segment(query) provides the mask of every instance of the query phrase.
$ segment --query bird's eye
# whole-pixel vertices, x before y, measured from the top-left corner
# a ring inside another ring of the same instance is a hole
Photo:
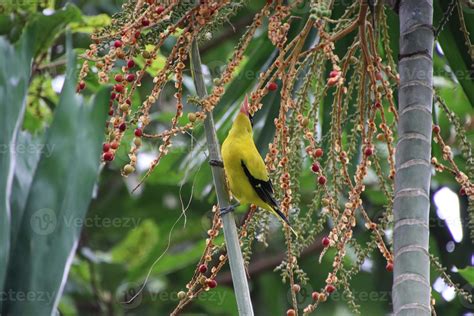
[[[249,118],[252,128],[254,124],[253,115],[250,115],[249,113]]]

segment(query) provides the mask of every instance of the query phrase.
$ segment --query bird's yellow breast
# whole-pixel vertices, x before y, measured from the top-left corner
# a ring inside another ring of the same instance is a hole
[[[230,136],[224,141],[222,148],[222,155],[225,171],[228,181],[229,187],[234,197],[238,199],[240,203],[244,204],[251,203],[255,203],[259,198],[255,191],[248,180],[241,165],[244,158],[244,153],[252,144],[242,139],[236,139]]]

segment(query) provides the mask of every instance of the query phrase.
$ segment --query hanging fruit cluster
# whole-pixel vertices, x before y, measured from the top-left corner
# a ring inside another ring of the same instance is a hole
[[[172,145],[172,137],[176,134],[192,128],[195,121],[205,118],[205,112],[193,113],[189,115],[189,123],[184,126],[178,126],[178,120],[183,114],[183,74],[191,43],[211,20],[217,19],[220,9],[230,1],[205,1],[195,8],[189,2],[173,2],[168,5],[160,4],[155,1],[139,1],[124,4],[123,10],[113,21],[111,26],[92,36],[93,43],[83,56],[85,60],[80,73],[80,80],[77,88],[78,92],[86,88],[85,78],[89,73],[91,62],[98,70],[97,76],[100,84],[113,83],[109,104],[109,119],[106,125],[106,141],[102,158],[107,162],[114,160],[117,151],[122,142],[125,132],[130,129],[134,129],[134,137],[129,154],[129,163],[123,167],[122,174],[126,176],[135,171],[137,160],[137,154],[142,144],[142,138],[158,138],[162,140],[159,150],[160,154],[153,162],[150,168],[150,173]],[[150,110],[157,102],[158,98],[170,76],[174,76],[176,111],[169,130],[157,135],[148,135],[145,131],[150,122]],[[176,42],[164,65],[153,77],[153,88],[140,106],[132,104],[134,95],[148,69],[155,62],[164,43],[168,38],[175,38]],[[137,66],[138,59],[145,61],[142,67]]]

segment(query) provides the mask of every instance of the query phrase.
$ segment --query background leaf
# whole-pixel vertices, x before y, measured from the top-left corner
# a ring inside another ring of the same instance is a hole
[[[471,286],[474,286],[474,268],[473,266],[469,266],[463,269],[459,269],[458,272],[462,277],[468,281]]]
[[[1,147],[0,158],[0,255],[0,284],[3,287],[9,253],[11,212],[9,203],[14,170],[16,151],[15,145],[17,133],[21,125],[22,117],[25,109],[26,97],[31,69],[33,38],[27,34],[14,46],[7,42],[4,38],[0,38],[0,77],[0,98],[5,106],[0,106],[0,143]]]
[[[43,151],[34,176],[21,224],[21,230],[10,262],[7,289],[19,293],[34,293],[38,298],[41,294],[44,300],[9,301],[3,308],[4,313],[12,315],[52,314],[58,303],[78,241],[83,220],[92,196],[92,191],[97,178],[101,147],[103,123],[107,114],[108,91],[103,90],[89,103],[85,105],[81,96],[77,95],[75,91],[77,74],[74,67],[76,60],[69,46],[68,72],[59,103],[55,113],[53,122],[45,137],[45,146],[53,149],[49,156]]]
[[[0,53],[2,57],[0,61],[0,98],[7,106],[2,106],[0,110],[0,142],[2,149],[0,156],[0,203],[3,214],[0,214],[0,284],[3,286],[10,247],[10,232],[11,212],[9,203],[18,143],[16,141],[17,133],[21,125],[25,108],[27,94],[31,71],[32,60],[41,49],[49,46],[54,38],[52,35],[59,31],[71,20],[80,16],[80,11],[74,6],[70,5],[50,16],[38,15],[31,17],[31,21],[18,41],[14,46],[7,42],[4,38],[0,38]]]
[[[40,136],[33,135],[23,131],[18,134],[18,138],[16,142],[16,160],[12,190],[10,201],[12,216],[11,231],[11,243],[13,246],[20,228],[23,213],[32,181],[40,156],[41,152],[45,151],[45,155],[49,155],[52,148],[48,148],[44,147]]]
[[[455,7],[453,14],[448,21],[439,36],[438,40],[448,61],[454,75],[460,83],[472,106],[474,106],[474,63],[472,59],[472,52],[466,44],[466,40],[462,31],[458,11]],[[450,1],[435,0],[434,3],[435,10],[434,21],[440,21],[448,8]],[[463,8],[465,26],[470,35],[471,44],[474,40],[474,20],[472,17],[473,12]]]

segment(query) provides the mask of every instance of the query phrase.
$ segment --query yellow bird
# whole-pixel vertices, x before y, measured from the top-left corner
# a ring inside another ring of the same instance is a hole
[[[280,210],[277,202],[273,195],[273,188],[264,162],[257,149],[253,140],[252,121],[252,117],[249,112],[247,95],[227,137],[224,142],[221,150],[224,168],[232,194],[241,204],[254,204],[261,208],[271,212],[288,225],[293,233],[297,236],[286,217]]]

